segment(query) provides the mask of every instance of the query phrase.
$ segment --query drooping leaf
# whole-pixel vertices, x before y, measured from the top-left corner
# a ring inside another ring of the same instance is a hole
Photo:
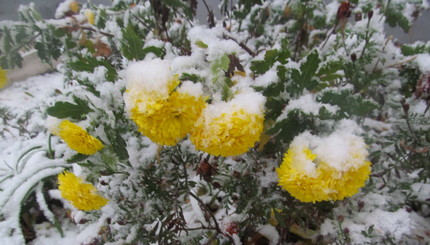
[[[61,119],[69,117],[75,119],[79,120],[84,118],[86,114],[93,111],[91,108],[89,108],[87,104],[81,103],[77,104],[73,104],[68,102],[56,102],[55,104],[47,109],[47,114],[51,116],[56,117]]]

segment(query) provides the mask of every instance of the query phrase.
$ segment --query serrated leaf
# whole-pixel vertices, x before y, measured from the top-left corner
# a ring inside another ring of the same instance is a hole
[[[417,45],[414,47],[415,46],[405,45],[405,44],[401,46],[401,50],[402,54],[406,56],[410,56],[423,53],[428,53],[430,52],[430,48],[426,48],[426,46],[424,45]]]
[[[143,50],[144,42],[136,33],[132,25],[128,25],[127,27],[122,30],[121,49],[123,56],[130,60],[140,60],[144,59],[144,58],[146,54]]]
[[[343,90],[338,92],[330,91],[326,91],[318,100],[319,102],[326,103],[338,106],[340,109],[339,116],[343,117],[348,117],[354,115],[360,116],[364,116],[369,113],[373,110],[377,108],[377,105],[369,101],[363,99],[358,95],[353,95],[350,90]]]
[[[196,42],[196,45],[201,48],[205,49],[208,48],[208,45],[205,43],[199,40],[199,41]]]
[[[309,89],[308,85],[311,81],[312,77],[315,75],[319,65],[320,61],[318,53],[315,49],[314,51],[310,53],[307,57],[307,61],[303,63],[300,68],[301,73],[301,77],[300,82],[305,85],[305,87]]]
[[[255,61],[251,61],[251,66],[250,68],[252,72],[258,75],[264,74],[266,72],[270,69],[270,65],[265,61],[263,60],[259,60]]]
[[[68,117],[79,120],[84,118],[86,114],[93,111],[91,108],[89,108],[87,104],[74,104],[67,102],[56,102],[53,106],[48,108],[47,110],[47,114],[51,116],[56,117],[60,119],[66,118]]]
[[[73,70],[77,71],[81,71],[94,72],[94,69],[99,66],[104,66],[107,70],[106,75],[106,79],[109,81],[115,81],[117,76],[117,72],[115,68],[111,65],[107,59],[100,59],[100,60],[95,57],[89,56],[85,56],[87,57],[79,57],[78,61],[69,62],[67,65]]]

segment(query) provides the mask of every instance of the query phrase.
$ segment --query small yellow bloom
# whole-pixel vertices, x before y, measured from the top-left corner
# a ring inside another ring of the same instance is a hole
[[[264,115],[260,114],[249,113],[240,107],[229,103],[223,103],[220,105],[210,105],[203,111],[201,116],[196,123],[195,127],[190,134],[190,140],[195,145],[196,149],[201,150],[216,156],[233,156],[242,154],[246,152],[258,141],[263,128]],[[219,110],[213,107],[225,107],[231,109],[225,111]]]
[[[84,180],[78,177],[74,174],[66,171],[58,175],[59,189],[61,193],[61,196],[71,202],[72,205],[78,209],[85,211],[97,210],[106,205],[109,200],[103,197],[97,193],[96,187],[89,183],[85,183]]]
[[[276,169],[279,179],[279,184],[282,188],[290,193],[294,197],[303,202],[313,202],[331,200],[341,200],[356,194],[365,183],[368,178],[371,171],[370,162],[365,160],[367,154],[356,154],[349,152],[350,156],[348,162],[344,162],[340,167],[348,167],[340,169],[338,165],[334,164],[331,165],[321,160],[323,158],[313,153],[307,146],[299,145],[293,140],[292,144],[284,156],[282,164]],[[360,149],[354,149],[354,142],[351,142],[351,149],[359,151]],[[358,137],[352,139],[354,140],[358,138]]]
[[[95,15],[93,11],[88,9],[87,8],[84,12],[85,17],[86,17],[89,24],[94,25],[95,23]]]
[[[83,129],[79,126],[73,123],[68,120],[65,120],[60,123],[58,127],[53,133],[63,139],[67,144],[70,148],[76,151],[81,154],[90,155],[94,154],[100,150],[104,147],[101,141],[94,137],[90,135]]]
[[[130,117],[136,124],[140,132],[149,138],[154,142],[159,144],[172,146],[185,137],[190,132],[201,112],[206,105],[201,84],[195,84],[189,81],[181,83],[177,75],[172,74],[170,68],[170,62],[166,60],[155,59],[147,61],[140,61],[129,66],[126,73],[126,83],[127,90],[124,95],[125,105],[129,113]]]
[[[7,75],[6,70],[5,70],[0,67],[0,89],[6,86],[7,84]]]
[[[206,106],[204,97],[197,97],[184,93],[174,91],[167,99],[158,99],[156,95],[144,97],[136,102],[136,106],[130,110],[131,118],[138,126],[141,133],[149,138],[154,142],[163,145],[167,145],[171,146],[175,144],[189,133],[204,107]],[[142,110],[138,105],[145,102],[145,110]]]
[[[75,13],[78,13],[80,9],[80,3],[77,1],[72,1],[69,5],[70,10]]]

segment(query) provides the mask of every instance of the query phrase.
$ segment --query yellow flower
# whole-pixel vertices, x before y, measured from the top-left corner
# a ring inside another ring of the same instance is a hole
[[[93,11],[88,9],[87,8],[84,12],[85,17],[86,17],[89,24],[94,25],[95,23],[95,16]]]
[[[204,97],[198,97],[185,93],[175,91],[167,98],[158,100],[157,95],[152,95],[144,96],[135,102],[135,106],[131,109],[130,116],[133,121],[137,124],[140,132],[152,140],[152,141],[162,145],[174,145],[189,133],[198,117],[205,106],[206,106]],[[138,106],[144,104],[145,104],[144,110]]]
[[[0,67],[0,89],[6,86],[7,84],[7,75],[6,70],[5,70]]]
[[[229,102],[220,102],[216,104],[209,105],[202,113],[190,135],[191,142],[195,145],[196,149],[201,150],[216,156],[233,156],[242,154],[246,152],[258,141],[263,128],[264,116],[260,108],[257,113],[252,113],[246,110],[234,100]],[[265,100],[263,96],[260,101],[264,105]],[[251,101],[249,107],[253,106]],[[255,106],[260,107],[261,103]]]
[[[131,118],[137,125],[140,132],[149,138],[154,142],[159,144],[172,146],[185,137],[190,132],[201,112],[206,106],[201,84],[197,84],[187,81],[182,84],[177,75],[171,74],[170,67],[170,63],[165,60],[155,59],[153,60],[137,62],[129,66],[126,73],[127,90],[124,96],[125,104]]]
[[[97,210],[106,205],[108,200],[97,193],[97,189],[93,185],[89,183],[85,183],[84,180],[78,177],[74,174],[66,171],[58,175],[59,189],[61,193],[61,196],[71,202],[72,205],[78,209],[85,211]]]
[[[70,1],[69,7],[72,12],[77,13],[79,12],[80,8],[80,3],[77,1],[72,1],[71,3]]]
[[[90,135],[83,129],[79,126],[73,123],[68,120],[64,120],[59,124],[58,128],[53,131],[53,133],[63,139],[67,144],[70,148],[76,151],[81,154],[90,155],[94,154],[100,150],[104,147],[101,141],[94,137]]]
[[[282,164],[276,169],[279,179],[279,185],[297,199],[303,202],[313,202],[331,200],[340,200],[358,193],[360,188],[363,187],[371,171],[370,162],[365,160],[366,154],[355,154],[352,152],[348,152],[349,156],[346,162],[331,164],[325,162],[320,159],[324,158],[315,154],[304,144],[298,144],[299,140],[293,140],[292,144],[284,156]],[[319,141],[317,139],[312,141],[321,144],[328,144],[323,140]],[[352,150],[361,150],[359,149],[354,149],[354,142],[351,142]]]

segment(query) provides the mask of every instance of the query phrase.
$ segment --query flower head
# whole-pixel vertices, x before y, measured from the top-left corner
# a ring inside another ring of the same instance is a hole
[[[180,82],[177,76],[171,74],[168,62],[157,59],[156,60],[139,62],[129,67],[127,78],[127,92],[125,95],[125,103],[131,118],[137,125],[140,132],[155,142],[162,145],[174,145],[188,134],[191,130],[195,122],[206,105],[201,85],[189,82],[185,82],[179,86]]]
[[[279,185],[294,197],[303,202],[312,202],[330,200],[341,200],[356,194],[368,178],[371,171],[370,162],[366,160],[367,152],[363,139],[357,136],[350,134],[337,132],[331,136],[324,138],[315,137],[307,133],[298,136],[294,139],[284,157],[282,164],[276,170],[279,177]]]
[[[97,193],[97,189],[93,185],[89,183],[85,183],[84,180],[78,177],[74,174],[66,171],[58,175],[59,190],[60,190],[62,197],[70,201],[72,205],[78,209],[86,211],[97,210],[107,204],[108,200]]]
[[[76,151],[81,154],[90,155],[94,154],[100,150],[104,147],[101,141],[87,133],[87,132],[79,126],[73,123],[68,120],[62,120],[56,128],[52,129],[51,130],[53,134],[58,136],[64,140],[70,148]]]
[[[89,24],[94,25],[95,23],[95,15],[93,11],[88,9],[85,9],[84,12],[85,17],[86,17]]]
[[[196,149],[201,150],[216,156],[231,156],[243,154],[258,141],[263,128],[264,114],[264,107],[265,99],[260,93],[250,93],[238,95],[232,100],[228,102],[219,102],[208,106],[202,113],[190,135],[191,142],[195,145]]]

